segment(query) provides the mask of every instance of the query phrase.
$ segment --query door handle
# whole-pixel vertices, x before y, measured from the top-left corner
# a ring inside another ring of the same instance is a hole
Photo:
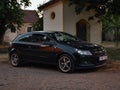
[[[28,46],[28,48],[33,48],[30,46]]]

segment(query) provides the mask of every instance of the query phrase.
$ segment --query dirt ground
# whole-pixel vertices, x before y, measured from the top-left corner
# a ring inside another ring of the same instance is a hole
[[[0,54],[0,90],[120,90],[120,61],[109,62],[105,67],[100,68],[96,70],[78,70],[74,73],[70,74],[61,73],[56,67],[52,66],[44,65],[28,64],[21,67],[16,68],[11,66],[8,61],[8,54]]]

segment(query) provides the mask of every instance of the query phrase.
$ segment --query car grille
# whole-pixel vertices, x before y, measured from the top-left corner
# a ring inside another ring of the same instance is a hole
[[[95,49],[91,51],[92,55],[97,56],[101,56],[106,54],[105,50],[101,49]]]

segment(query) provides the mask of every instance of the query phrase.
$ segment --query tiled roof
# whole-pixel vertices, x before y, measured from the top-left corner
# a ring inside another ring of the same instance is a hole
[[[24,15],[23,19],[24,23],[33,23],[37,22],[39,18],[38,15],[37,15],[35,10],[23,10]]]
[[[58,2],[58,1],[62,1],[60,0],[50,0],[50,1],[44,4],[37,8],[40,10],[44,9],[45,8]]]

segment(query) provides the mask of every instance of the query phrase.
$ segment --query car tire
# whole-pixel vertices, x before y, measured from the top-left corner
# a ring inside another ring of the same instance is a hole
[[[18,54],[15,52],[13,52],[10,56],[10,62],[12,66],[17,67],[21,65],[20,59]]]
[[[66,54],[63,55],[62,54],[59,58],[58,62],[58,66],[61,72],[62,71],[64,73],[70,73],[74,72],[75,68],[74,62],[72,58],[70,58],[72,57]]]

